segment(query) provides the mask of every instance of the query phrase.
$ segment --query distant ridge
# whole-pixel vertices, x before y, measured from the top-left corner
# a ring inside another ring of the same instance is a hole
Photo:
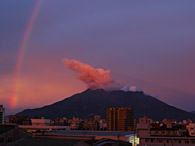
[[[195,111],[194,111],[189,112],[195,114]]]
[[[190,119],[195,120],[195,114],[191,113],[185,111],[169,105],[151,96],[146,95],[142,92],[132,92],[130,91],[126,92],[119,90],[109,92],[102,89],[92,90],[88,89],[81,93],[76,94],[63,100],[50,105],[45,106],[41,108],[27,109],[17,114],[18,115],[23,115],[32,117],[43,117],[47,118],[54,119],[58,117],[63,117],[72,118],[73,116],[81,118],[89,118],[95,115],[100,115],[104,118],[106,118],[106,110],[110,107],[133,107],[135,112],[135,118],[137,118],[145,116],[154,120],[163,120],[164,118],[173,119],[180,121],[184,119]]]

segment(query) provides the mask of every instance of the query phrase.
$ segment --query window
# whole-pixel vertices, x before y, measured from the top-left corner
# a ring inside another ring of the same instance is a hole
[[[4,143],[4,138],[0,138],[0,143]]]
[[[160,139],[157,141],[160,143],[164,142]]]
[[[192,143],[195,144],[195,140],[192,140]]]
[[[185,140],[185,143],[189,143],[189,140]]]
[[[145,142],[149,142],[149,138],[148,140],[146,137]]]
[[[12,138],[8,138],[8,142],[12,142],[13,141]]]

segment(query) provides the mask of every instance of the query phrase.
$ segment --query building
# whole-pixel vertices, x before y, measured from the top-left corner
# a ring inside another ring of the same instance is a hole
[[[51,120],[49,119],[44,119],[43,117],[40,119],[31,119],[31,122],[34,127],[34,125],[43,126],[47,126],[51,125]]]
[[[27,137],[21,138],[17,140],[12,142],[8,142],[4,144],[0,145],[1,146],[71,146],[80,141],[82,138],[66,136],[54,135],[56,136],[50,135],[46,136],[48,135],[37,134],[33,134],[33,136],[31,137]],[[86,138],[83,140],[90,140],[90,138]]]
[[[67,118],[63,117],[64,118],[56,118],[55,123],[54,121],[54,125],[59,126],[68,126],[68,122]]]
[[[44,119],[43,117],[40,119],[31,119],[31,124],[33,125],[19,125],[19,128],[25,130],[29,132],[42,132],[46,131],[59,130],[70,130],[70,126],[56,126],[52,125],[52,121],[49,119]]]
[[[4,109],[3,105],[0,105],[0,124],[4,124],[4,120],[5,112],[5,107]]]
[[[132,108],[110,108],[108,109],[107,110],[107,130],[110,131],[129,131],[133,130],[134,124],[134,112]]]
[[[101,120],[101,116],[99,115],[95,115],[94,117],[94,121],[97,122],[99,122]]]
[[[185,124],[186,124],[188,123],[181,123],[179,124],[172,120],[168,120],[166,119],[161,123],[150,123],[150,121],[145,118],[140,118],[139,123],[137,123],[137,135],[139,138],[139,146],[194,146],[195,144],[195,137],[194,137],[191,135],[190,137],[187,130],[188,129],[190,134],[190,132],[193,133],[193,124],[189,124],[189,126],[187,125],[187,129],[186,129]],[[191,129],[192,131],[192,132],[190,131]]]
[[[11,125],[3,124],[1,125],[0,123],[0,146],[4,146],[14,142],[18,140],[23,138],[32,137],[32,134],[30,133],[28,133],[19,128],[17,125]]]
[[[99,126],[100,130],[106,130],[107,125],[105,119],[101,119],[99,122]]]
[[[189,136],[195,136],[195,123],[189,123],[187,126],[187,128],[189,132]]]
[[[103,138],[105,139],[96,140],[92,140],[80,141],[78,142],[74,145],[72,146],[131,146],[133,145],[127,142],[116,140],[111,139],[107,139]]]
[[[96,131],[80,130],[67,130],[59,131],[55,130],[50,132],[45,133],[45,135],[53,135],[68,136],[77,137],[75,136],[82,137],[90,137],[88,136],[94,137],[95,140],[106,139],[121,140],[119,141],[129,142],[130,144],[130,139],[136,134],[132,131]]]
[[[19,125],[31,125],[31,121],[30,117],[27,116],[15,115],[13,116],[6,117],[6,119],[7,123]]]
[[[56,130],[54,131],[59,130],[70,130],[70,126],[51,126],[37,125],[18,125],[19,128],[24,130],[28,132],[46,132]]]

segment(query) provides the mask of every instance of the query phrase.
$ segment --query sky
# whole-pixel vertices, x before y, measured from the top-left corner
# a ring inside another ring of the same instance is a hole
[[[147,94],[151,95],[169,104],[190,112],[194,110],[195,99],[195,17],[194,0],[182,1],[184,0],[160,1],[120,1],[115,0],[99,1],[83,0],[85,1],[73,0],[60,0],[56,1],[50,0],[19,0],[15,1],[11,0],[2,0],[0,3],[0,104],[4,105],[6,109],[6,114],[14,114],[24,109],[41,107],[55,102],[85,90],[89,87],[83,81],[78,79],[77,74],[64,65],[63,59],[72,59],[87,64],[96,69],[100,68],[104,70],[108,70],[112,79],[121,85],[134,86],[141,89]]]

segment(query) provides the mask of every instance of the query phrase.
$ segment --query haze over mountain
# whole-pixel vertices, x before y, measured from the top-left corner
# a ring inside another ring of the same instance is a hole
[[[178,120],[189,119],[195,120],[195,115],[191,113],[185,111],[169,105],[153,97],[137,91],[135,92],[130,91],[126,92],[119,90],[110,91],[106,91],[102,89],[90,90],[92,89],[88,89],[83,92],[76,94],[63,100],[50,105],[45,106],[40,108],[30,109],[24,110],[16,115],[24,115],[32,117],[32,118],[37,117],[43,117],[47,118],[54,119],[58,117],[63,117],[72,118],[73,116],[81,118],[89,118],[95,115],[100,115],[104,118],[106,118],[106,110],[110,107],[130,107],[134,108],[135,114],[134,112],[135,118],[137,118],[145,116],[154,120],[161,120],[165,118]]]

